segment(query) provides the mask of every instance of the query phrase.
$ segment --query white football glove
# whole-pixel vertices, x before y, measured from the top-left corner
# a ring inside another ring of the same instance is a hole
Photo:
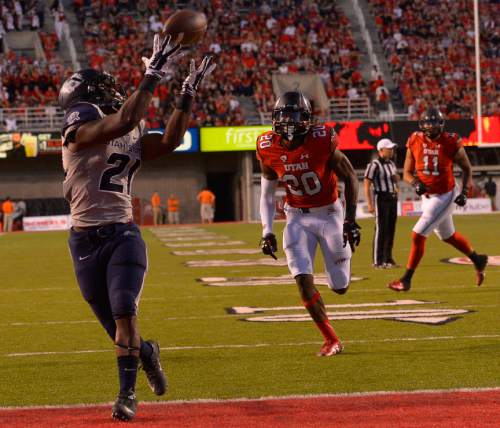
[[[184,80],[181,91],[181,94],[186,93],[194,97],[202,80],[211,73],[216,68],[216,64],[210,64],[213,57],[209,55],[206,55],[197,69],[193,58],[190,62],[190,72],[186,79]]]
[[[158,32],[154,37],[153,48],[153,53],[150,58],[144,57],[141,58],[146,68],[145,75],[150,75],[159,79],[163,78],[168,71],[169,67],[179,59],[186,54],[186,50],[182,49],[180,42],[183,37],[183,33],[180,33],[175,40],[172,40],[172,36],[168,34],[162,37]]]

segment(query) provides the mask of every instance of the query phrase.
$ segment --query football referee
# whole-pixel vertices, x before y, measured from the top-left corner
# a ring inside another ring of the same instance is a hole
[[[392,159],[393,158],[395,143],[388,139],[381,139],[377,144],[378,157],[369,163],[365,172],[364,179],[364,190],[369,212],[375,215],[375,229],[373,247],[373,266],[376,268],[388,268],[395,267],[396,263],[392,257],[392,253],[397,217],[398,188],[397,183],[399,179],[397,172],[396,166]]]

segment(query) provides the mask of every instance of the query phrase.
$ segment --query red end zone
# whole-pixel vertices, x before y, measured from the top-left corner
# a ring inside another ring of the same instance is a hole
[[[379,427],[498,427],[500,419],[500,388],[491,390],[436,392],[323,395],[309,397],[195,402],[167,402],[159,404],[139,404],[138,417],[128,425],[138,426],[179,428],[184,427],[216,428],[227,427],[249,428],[259,427],[287,428],[294,427],[358,427],[362,426]],[[49,427],[122,427],[125,423],[113,421],[110,417],[111,405],[98,405],[55,408],[0,408],[0,426],[9,428],[30,427],[44,428]]]

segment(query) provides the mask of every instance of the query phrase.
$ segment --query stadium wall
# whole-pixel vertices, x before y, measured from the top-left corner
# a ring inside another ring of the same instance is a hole
[[[199,222],[199,205],[195,195],[207,184],[207,180],[218,175],[222,177],[233,177],[237,182],[241,153],[216,153],[212,154],[186,153],[166,157],[152,162],[144,162],[133,183],[133,195],[149,202],[152,192],[159,191],[163,204],[170,193],[175,193],[180,199],[181,210],[180,214],[182,222]],[[33,158],[0,160],[0,200],[7,196],[16,199],[39,198],[62,198],[62,182],[64,178],[60,155],[46,155]],[[239,218],[240,210],[238,191],[234,197],[235,201],[231,215],[233,220]],[[227,188],[220,188],[218,197],[223,198],[225,193],[234,193],[234,183],[228,181]]]

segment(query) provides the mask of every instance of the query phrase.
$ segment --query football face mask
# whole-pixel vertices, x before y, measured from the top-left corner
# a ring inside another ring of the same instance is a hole
[[[432,140],[438,138],[440,134],[444,131],[444,119],[441,113],[438,109],[434,108],[430,108],[424,113],[419,121],[419,128],[426,136]]]
[[[273,112],[273,130],[288,141],[291,142],[298,138],[305,136],[311,127],[311,118],[309,112],[286,107],[284,108]]]

